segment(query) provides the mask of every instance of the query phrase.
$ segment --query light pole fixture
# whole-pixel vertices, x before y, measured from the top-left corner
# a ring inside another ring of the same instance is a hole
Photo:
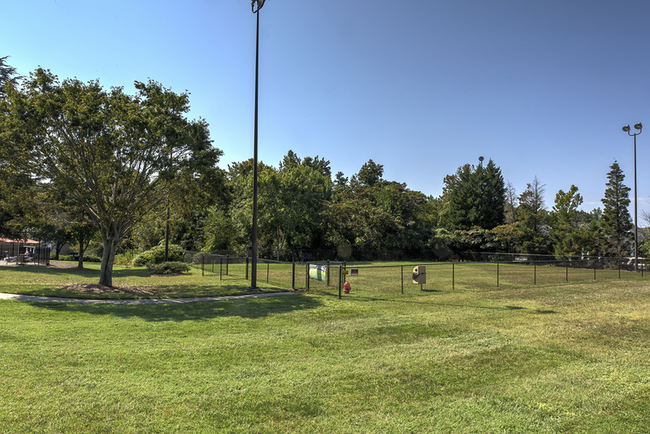
[[[634,262],[635,271],[638,271],[638,224],[637,201],[637,190],[636,149],[636,136],[642,133],[642,123],[640,122],[636,124],[635,123],[634,128],[639,131],[631,134],[631,129],[629,125],[624,126],[622,130],[627,133],[634,138],[634,209],[635,239],[635,264]]]
[[[257,211],[258,181],[258,93],[259,71],[259,27],[260,17],[259,10],[263,7],[266,0],[252,0],[251,4],[253,13],[257,15],[256,42],[255,81],[254,125],[254,147],[253,170],[253,188],[252,245],[251,280],[250,290],[257,290],[257,258],[258,254],[257,239],[258,220]]]

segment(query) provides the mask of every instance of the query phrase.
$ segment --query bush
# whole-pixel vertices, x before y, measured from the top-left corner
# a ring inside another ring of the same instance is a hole
[[[114,262],[115,266],[116,265],[127,267],[127,268],[131,266],[133,262],[134,256],[133,250],[125,250],[124,253],[118,254],[116,254]]]
[[[133,266],[141,266],[157,264],[164,262],[164,253],[165,249],[164,245],[159,245],[138,255],[133,260]],[[184,250],[181,246],[173,244],[169,244],[168,259],[171,262],[182,261],[184,252]]]
[[[181,274],[189,272],[191,268],[188,264],[181,262],[174,261],[176,262],[165,262],[158,264],[148,266],[149,270],[154,274],[160,274],[164,275],[175,274]]]
[[[84,255],[83,260],[85,262],[100,262],[102,261],[101,257],[94,255]]]
[[[69,255],[60,255],[60,260],[63,261],[78,261],[79,259],[79,255],[77,254],[73,254]],[[101,262],[101,257],[94,255],[84,255],[83,260],[85,262]]]

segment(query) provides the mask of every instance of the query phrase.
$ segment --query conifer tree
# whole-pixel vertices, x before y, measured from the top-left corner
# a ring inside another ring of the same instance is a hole
[[[459,168],[455,175],[445,178],[446,190],[448,201],[447,221],[450,229],[461,230],[469,230],[475,227],[479,227],[489,230],[504,223],[505,195],[505,184],[500,168],[490,159],[487,165],[483,166],[482,162],[476,167],[467,164]]]
[[[610,171],[607,175],[608,180],[604,198],[601,200],[604,206],[602,218],[602,233],[604,238],[603,243],[605,254],[609,256],[616,256],[621,257],[630,255],[631,251],[633,235],[632,230],[633,226],[628,208],[630,203],[629,194],[630,188],[623,184],[625,176],[616,160],[610,167]]]

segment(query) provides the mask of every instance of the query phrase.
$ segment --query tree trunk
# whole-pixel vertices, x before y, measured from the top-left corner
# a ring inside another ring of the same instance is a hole
[[[59,260],[60,256],[60,252],[67,241],[63,242],[61,242],[57,241],[55,245],[55,260]]]
[[[78,269],[79,268],[84,268],[83,265],[83,258],[85,250],[84,242],[84,238],[81,234],[78,240],[79,246]]]
[[[105,286],[112,287],[112,275],[115,256],[118,244],[120,241],[119,231],[107,231],[102,228],[101,234],[104,247],[101,266],[99,284]]]

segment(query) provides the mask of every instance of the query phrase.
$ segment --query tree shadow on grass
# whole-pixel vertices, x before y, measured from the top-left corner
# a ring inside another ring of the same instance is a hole
[[[398,304],[411,304],[420,306],[424,304],[428,304],[432,306],[464,308],[471,309],[511,311],[524,311],[528,313],[543,314],[555,314],[559,312],[552,310],[543,310],[537,309],[533,310],[525,307],[509,305],[503,306],[489,306],[485,305],[444,302],[438,301],[424,302],[411,293],[411,297],[403,297],[387,296],[384,298],[376,296],[366,296],[368,295],[357,296],[356,299],[360,301],[375,301],[390,302]],[[434,290],[433,292],[443,292]]]
[[[83,269],[77,268],[58,268],[39,266],[27,266],[23,267],[11,267],[10,272],[13,273],[34,273],[46,275],[74,275],[82,277],[93,277],[99,275],[99,270],[84,268]]]
[[[124,318],[138,318],[148,321],[172,321],[176,322],[209,320],[214,318],[235,316],[250,319],[254,319],[301,310],[318,308],[322,304],[315,298],[297,294],[295,295],[281,295],[262,298],[252,298],[184,303],[144,305],[88,304],[66,303],[30,303],[31,305],[43,309],[60,312],[74,312],[97,315],[106,315]]]
[[[8,270],[13,273],[35,273],[47,275],[56,275],[58,276],[73,275],[86,278],[99,276],[100,270],[93,268],[79,268],[75,267],[65,268],[38,266],[26,266],[24,267],[7,267]],[[147,268],[125,268],[123,269],[115,269],[112,274],[113,278],[137,277],[146,276],[152,273]]]

